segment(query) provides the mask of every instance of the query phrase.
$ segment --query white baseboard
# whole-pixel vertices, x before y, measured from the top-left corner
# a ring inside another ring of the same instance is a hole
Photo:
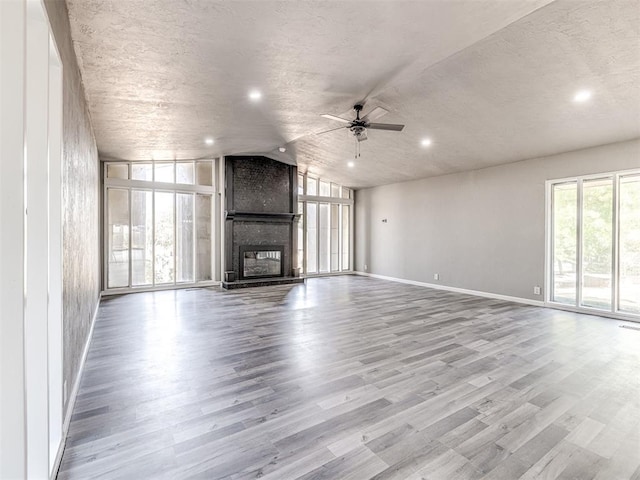
[[[516,297],[480,291],[460,288],[437,284],[434,284],[399,278],[363,272],[358,271],[354,271],[355,274],[359,275],[407,284],[429,288],[454,292],[483,297],[508,301],[530,305],[544,307],[545,303],[542,301],[533,300],[520,297]]]
[[[71,419],[85,364],[92,338],[95,324],[102,297],[102,292],[98,297],[95,309],[92,317],[89,332],[84,347],[78,370],[68,401],[63,422],[62,433],[62,439],[56,457],[53,469],[53,475],[52,480],[56,478],[65,448]]]

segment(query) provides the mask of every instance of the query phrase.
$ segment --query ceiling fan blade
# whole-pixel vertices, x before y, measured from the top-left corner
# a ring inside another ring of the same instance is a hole
[[[331,129],[316,133],[315,135],[319,135],[331,132],[337,130],[345,128],[349,128],[349,126],[341,126],[339,127],[333,128]]]
[[[320,116],[325,118],[337,121],[344,123],[351,123],[351,121],[334,115],[326,114],[321,114]]]
[[[365,115],[362,119],[365,121],[370,121],[379,118],[388,113],[388,110],[384,109],[383,107],[377,106],[372,111]]]
[[[370,123],[366,125],[366,128],[371,129],[385,130],[394,131],[402,131],[404,127],[404,125],[396,124],[374,123]]]

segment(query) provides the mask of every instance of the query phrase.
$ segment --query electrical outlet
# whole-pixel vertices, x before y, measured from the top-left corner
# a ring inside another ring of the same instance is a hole
[[[364,271],[367,271],[368,269],[368,265],[366,264],[364,264]]]
[[[541,287],[539,286],[534,286],[534,288],[533,290],[535,295],[540,295],[541,293]]]
[[[436,280],[439,280],[439,275],[438,273],[434,273],[433,277],[435,281]]]

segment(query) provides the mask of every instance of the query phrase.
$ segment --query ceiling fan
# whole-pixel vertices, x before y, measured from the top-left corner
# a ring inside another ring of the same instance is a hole
[[[348,120],[334,115],[326,114],[321,114],[322,117],[348,124],[346,125],[318,133],[322,134],[337,130],[342,128],[346,128],[350,130],[354,136],[359,142],[367,139],[367,129],[373,129],[395,131],[402,131],[404,125],[397,124],[377,123],[373,123],[372,121],[388,113],[387,110],[381,107],[375,107],[372,111],[360,118],[360,113],[363,109],[363,104],[358,102],[353,108],[356,112],[356,119],[352,120]]]

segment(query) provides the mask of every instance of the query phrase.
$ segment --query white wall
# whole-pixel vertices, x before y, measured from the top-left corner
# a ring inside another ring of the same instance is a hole
[[[41,0],[1,0],[0,5],[0,101],[2,114],[0,118],[0,286],[0,479],[45,479],[51,476],[62,445],[62,373],[61,256],[61,182],[60,171],[61,141],[62,69]]]
[[[23,175],[24,165],[24,81],[25,59],[26,7],[23,1],[2,0],[0,4],[0,226],[0,327],[0,479],[26,478],[26,412],[24,382],[24,279],[24,244],[25,208]]]
[[[370,273],[402,279],[542,301],[544,295],[533,295],[533,286],[544,286],[545,238],[545,180],[640,167],[640,139],[472,171],[360,190],[356,194],[356,223],[355,270]],[[440,280],[434,280],[434,273],[440,274]]]

